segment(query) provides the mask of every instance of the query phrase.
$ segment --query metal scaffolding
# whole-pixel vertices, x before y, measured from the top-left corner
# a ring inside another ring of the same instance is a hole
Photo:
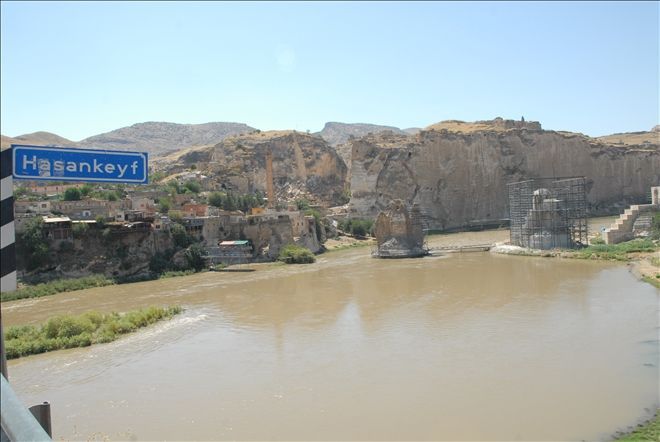
[[[587,245],[588,235],[586,212],[587,205],[586,198],[586,177],[568,177],[566,178],[539,178],[508,184],[509,208],[511,224],[510,235],[511,243],[518,246],[537,249],[568,248],[576,248]]]

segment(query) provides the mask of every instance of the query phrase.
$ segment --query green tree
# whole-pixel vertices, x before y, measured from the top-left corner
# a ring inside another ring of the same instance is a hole
[[[339,204],[342,205],[348,204],[350,202],[351,194],[350,190],[346,188],[340,195],[338,199]]]
[[[184,184],[184,188],[188,190],[189,192],[197,194],[201,191],[201,186],[199,182],[193,180],[189,180]]]
[[[184,226],[177,223],[173,223],[170,227],[170,233],[174,242],[175,246],[179,248],[184,248],[188,246],[192,241],[192,240],[186,231]]]
[[[308,200],[303,198],[299,199],[298,198],[295,202],[298,209],[302,211],[307,210],[310,208],[310,204]]]
[[[226,201],[224,207],[223,205],[223,209],[230,211],[233,211],[238,209],[237,200],[235,195],[231,192],[230,191],[227,195]]]
[[[76,201],[81,199],[81,193],[80,189],[76,188],[67,188],[64,194],[64,200],[67,201]]]
[[[171,207],[172,203],[170,199],[166,197],[163,197],[159,199],[159,211],[162,213],[168,213]]]
[[[196,271],[200,271],[204,268],[205,264],[204,251],[203,247],[199,244],[195,243],[188,248],[185,253],[185,258],[189,268],[191,268]]]
[[[362,237],[366,236],[366,235],[368,231],[364,222],[358,220],[354,220],[352,224],[352,233],[356,236]]]
[[[33,270],[42,266],[49,262],[49,244],[43,233],[43,219],[38,217],[27,222],[23,232],[18,237],[17,245],[19,249],[19,253],[24,256],[27,270]]]
[[[179,194],[183,193],[183,191],[178,181],[174,179],[167,182],[167,186],[170,188],[170,192],[175,194]]]
[[[86,183],[80,188],[81,196],[83,197],[87,197],[91,194],[94,189],[94,186],[88,183]]]
[[[213,192],[209,195],[208,200],[209,204],[216,207],[221,208],[223,207],[223,201],[225,197],[224,193],[218,192]]]
[[[158,252],[154,254],[150,260],[149,268],[151,272],[159,274],[164,272],[167,270],[172,268],[171,260],[174,253],[174,249],[167,249],[163,252]]]
[[[166,176],[164,172],[160,171],[151,171],[149,172],[150,182],[152,183],[156,183],[162,180]]]

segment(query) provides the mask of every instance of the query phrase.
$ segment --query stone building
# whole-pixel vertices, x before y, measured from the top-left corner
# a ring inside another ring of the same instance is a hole
[[[374,253],[375,256],[387,258],[417,257],[427,255],[428,251],[424,244],[425,234],[419,207],[414,204],[409,211],[402,200],[393,200],[386,209],[380,212],[375,223],[375,234],[377,242],[377,249]]]

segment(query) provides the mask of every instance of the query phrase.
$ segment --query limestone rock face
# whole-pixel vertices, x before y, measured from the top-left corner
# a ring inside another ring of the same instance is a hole
[[[267,153],[272,151],[274,188],[279,200],[289,200],[302,197],[319,204],[334,205],[339,201],[346,182],[347,167],[333,148],[321,138],[292,131],[272,131],[270,132],[254,133],[230,138],[212,147],[194,153],[195,157],[191,162],[197,163],[199,168],[217,182],[221,189],[230,189],[239,193],[266,192],[266,169]],[[180,160],[187,164],[189,159],[184,155]]]
[[[459,228],[471,220],[495,220],[508,218],[508,208],[506,184],[534,177],[556,177],[585,176],[587,180],[587,198],[590,215],[615,213],[631,203],[644,201],[651,186],[660,183],[660,147],[658,143],[632,146],[614,146],[582,135],[539,130],[528,127],[522,128],[460,132],[441,130],[426,130],[412,137],[392,134],[382,134],[351,140],[351,194],[350,209],[352,216],[373,218],[394,199],[400,199],[409,205],[417,203],[429,229]]]

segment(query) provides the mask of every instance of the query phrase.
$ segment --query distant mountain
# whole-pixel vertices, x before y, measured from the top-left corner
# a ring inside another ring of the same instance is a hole
[[[315,134],[320,136],[331,145],[336,146],[345,143],[352,136],[358,138],[366,135],[370,133],[374,134],[385,131],[391,131],[397,134],[401,134],[406,135],[407,133],[398,128],[390,126],[385,126],[372,124],[356,123],[351,124],[347,123],[333,122],[327,122],[324,127],[323,130]]]
[[[243,123],[235,123],[217,122],[201,124],[181,124],[162,122],[147,122],[136,124],[84,139],[77,144],[97,148],[115,150],[136,150],[145,151],[155,156],[164,155],[176,150],[193,146],[214,145],[231,136],[253,132],[255,129]]]
[[[411,135],[414,135],[420,132],[423,129],[416,127],[411,127],[413,128],[409,128],[403,129],[403,131]]]
[[[8,136],[2,135],[2,147],[5,148],[12,144],[21,144],[45,146],[52,146],[75,147],[79,144],[78,143],[49,132],[40,131],[34,133],[22,135],[13,138]]]
[[[598,137],[597,139],[604,142],[612,144],[635,145],[660,144],[660,125],[656,125],[649,131],[621,133]]]

